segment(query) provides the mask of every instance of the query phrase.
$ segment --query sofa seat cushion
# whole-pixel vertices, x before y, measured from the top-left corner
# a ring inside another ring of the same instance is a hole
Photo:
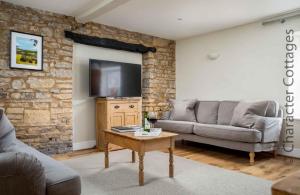
[[[80,194],[81,190],[80,176],[76,172],[70,168],[40,152],[18,140],[16,140],[16,144],[8,147],[6,152],[20,152],[29,154],[35,156],[41,163],[45,170],[46,180],[46,187],[47,195],[61,195],[72,194],[76,195]]]
[[[179,133],[191,134],[193,131],[194,122],[182,121],[164,120],[159,120],[155,123],[155,127],[160,128],[163,130]]]
[[[222,125],[204,124],[195,124],[194,126],[193,133],[200,136],[212,138],[228,140],[242,142],[252,143],[256,143],[261,142],[262,138],[262,136],[261,132],[255,129],[251,129],[226,125]]]

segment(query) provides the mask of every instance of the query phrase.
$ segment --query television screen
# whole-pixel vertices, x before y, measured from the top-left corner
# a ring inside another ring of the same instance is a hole
[[[90,96],[99,97],[141,97],[141,65],[137,64],[133,64],[120,62],[108,61],[91,59],[89,60],[90,88]]]

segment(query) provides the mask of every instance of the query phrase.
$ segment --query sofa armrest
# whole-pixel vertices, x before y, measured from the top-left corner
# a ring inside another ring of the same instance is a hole
[[[39,160],[37,160],[34,156],[24,153],[9,152],[5,153],[0,153],[0,194],[13,195],[17,194],[36,195],[45,195],[46,191],[46,182],[44,170]]]
[[[258,116],[253,128],[258,130],[262,132],[262,141],[263,143],[272,142],[277,142],[279,141],[282,128],[283,119],[278,117],[264,117]]]

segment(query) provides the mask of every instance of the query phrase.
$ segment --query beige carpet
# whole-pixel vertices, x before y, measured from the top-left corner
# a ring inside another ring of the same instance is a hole
[[[271,195],[271,181],[269,181],[252,176],[196,162],[180,157],[175,156],[174,160],[175,164],[175,179],[168,178],[168,154],[160,152],[154,152],[146,153],[144,161],[145,163],[145,185],[141,187],[138,184],[138,163],[130,163],[132,153],[128,150],[110,152],[110,168],[104,170],[103,153],[94,154],[63,161],[63,163],[79,172],[81,176],[82,184],[82,194],[85,195],[137,195],[190,195],[194,194],[201,195]]]

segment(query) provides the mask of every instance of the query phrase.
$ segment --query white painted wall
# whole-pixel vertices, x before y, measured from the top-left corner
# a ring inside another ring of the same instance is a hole
[[[255,23],[192,38],[178,41],[176,43],[176,84],[177,98],[196,97],[202,99],[213,99],[220,100],[225,99],[232,100],[247,99],[245,100],[266,99],[274,99],[284,103],[284,87],[282,80],[284,72],[285,46],[285,29],[291,28],[300,30],[300,18],[284,24],[276,23],[264,26],[259,23]],[[207,56],[210,53],[219,53],[220,57],[216,60],[209,60]]]
[[[286,29],[293,29],[300,32],[300,18],[289,19],[285,24],[275,23],[264,26],[259,23],[254,23],[186,39],[177,41],[176,44],[176,96],[178,99],[191,98],[198,98],[202,100],[263,100],[270,99],[285,103],[285,88],[282,81],[284,75],[285,47]],[[297,119],[295,131],[295,146],[300,149],[300,121]],[[210,52],[220,54],[219,58],[215,60],[209,60],[207,56]]]
[[[131,63],[142,64],[142,55],[137,53],[102,48],[91,46],[84,45],[80,44],[74,44],[73,54],[74,58],[73,69],[73,149],[75,150],[94,147],[96,142],[95,133],[95,102],[94,98],[89,97],[89,59],[97,59]]]

